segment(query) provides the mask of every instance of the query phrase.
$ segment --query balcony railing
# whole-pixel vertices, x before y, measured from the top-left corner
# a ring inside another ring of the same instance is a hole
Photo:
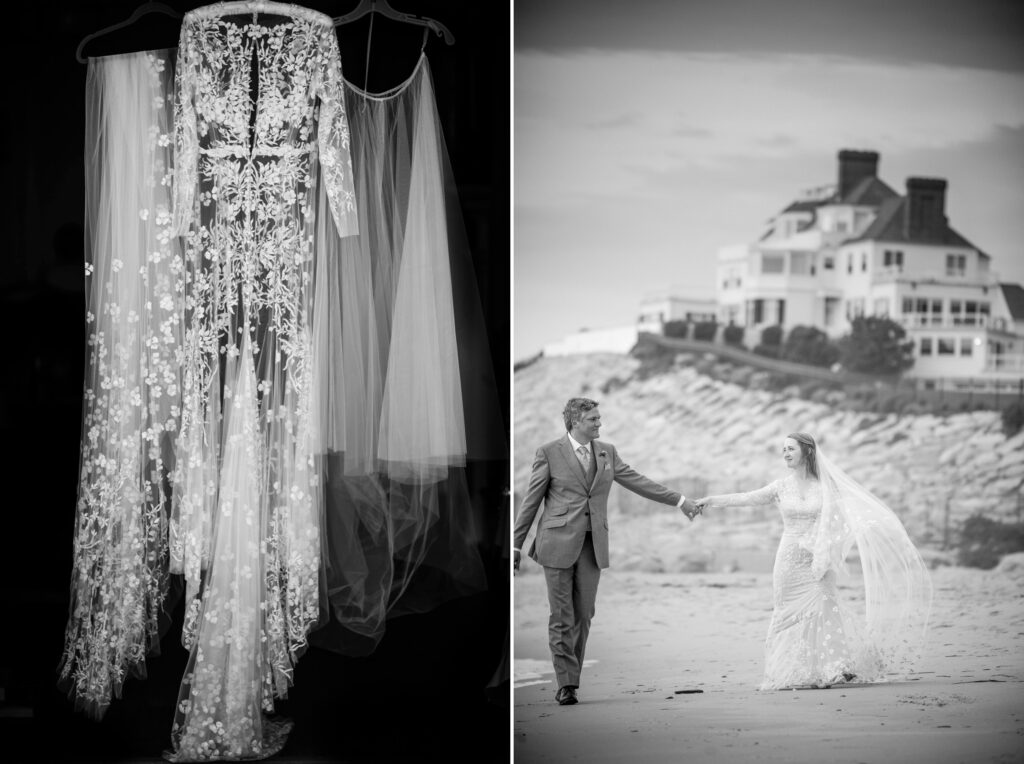
[[[1024,356],[1020,355],[991,355],[987,360],[985,371],[1008,372],[1017,372],[1024,373]]]
[[[904,327],[911,328],[962,328],[985,327],[991,323],[990,316],[980,314],[971,316],[951,316],[944,314],[904,314],[897,319]]]
[[[883,283],[892,281],[902,276],[903,270],[903,266],[898,265],[894,266],[884,266],[873,270],[871,279],[873,283]]]

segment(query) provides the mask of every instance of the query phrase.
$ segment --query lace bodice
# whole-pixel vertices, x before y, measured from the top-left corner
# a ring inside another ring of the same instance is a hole
[[[204,7],[186,14],[182,26],[177,73],[176,131],[177,137],[176,228],[185,233],[194,214],[195,192],[203,158],[234,160],[208,163],[220,182],[221,204],[224,192],[235,191],[232,211],[251,212],[269,201],[279,202],[281,211],[297,203],[306,207],[303,190],[316,182],[304,160],[317,156],[337,227],[343,235],[354,232],[356,218],[340,55],[332,20],[322,14],[286,4],[233,2]],[[206,205],[210,200],[200,195],[199,203]],[[217,187],[208,192],[216,197]]]

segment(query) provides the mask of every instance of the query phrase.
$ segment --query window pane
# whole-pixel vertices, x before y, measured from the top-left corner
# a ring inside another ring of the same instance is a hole
[[[973,351],[973,338],[961,338],[960,352],[961,356],[971,356]]]
[[[791,254],[790,266],[792,274],[802,275],[806,275],[810,272],[811,268],[810,253],[795,252]]]
[[[762,255],[762,273],[769,273],[774,274],[783,273],[784,267],[784,259],[783,255],[767,254]]]
[[[932,355],[932,338],[928,337],[922,337],[920,341],[920,351],[921,355]]]
[[[937,341],[938,346],[937,349],[939,355],[950,355],[955,354],[956,349],[955,346],[955,339],[951,338],[940,337]]]

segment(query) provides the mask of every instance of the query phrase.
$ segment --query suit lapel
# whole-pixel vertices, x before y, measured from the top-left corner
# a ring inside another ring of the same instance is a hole
[[[582,465],[579,460],[572,447],[567,434],[562,440],[561,445],[562,454],[569,466],[570,471],[575,475],[584,489],[587,489],[586,478]]]
[[[590,488],[593,490],[602,474],[607,460],[607,453],[601,446],[597,440],[592,441],[592,456],[596,469]]]

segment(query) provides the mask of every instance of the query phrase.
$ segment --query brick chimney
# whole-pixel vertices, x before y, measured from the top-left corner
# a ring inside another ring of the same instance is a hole
[[[879,156],[878,152],[843,149],[839,151],[838,157],[839,161],[839,171],[837,192],[839,200],[844,199],[863,179],[877,176]]]
[[[943,179],[909,177],[906,183],[906,199],[904,211],[903,232],[908,240],[943,240],[948,223],[945,214],[945,197],[947,182]]]

